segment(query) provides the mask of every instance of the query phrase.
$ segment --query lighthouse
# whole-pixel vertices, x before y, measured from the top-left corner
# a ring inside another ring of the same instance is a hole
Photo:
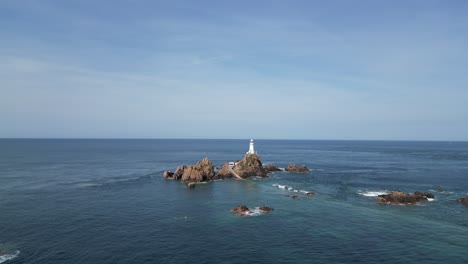
[[[252,139],[251,138],[249,146],[249,151],[245,154],[255,154],[254,145],[254,140]]]

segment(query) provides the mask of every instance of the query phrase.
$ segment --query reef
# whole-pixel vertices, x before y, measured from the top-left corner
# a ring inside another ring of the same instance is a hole
[[[269,165],[265,165],[264,168],[267,172],[268,173],[276,172],[279,171],[283,171],[280,168],[272,164],[267,164]]]
[[[468,193],[465,198],[459,198],[458,197],[457,202],[463,203],[462,204],[468,205]]]
[[[308,173],[311,171],[305,165],[289,164],[285,169],[285,171],[289,172],[298,173]]]
[[[240,205],[231,209],[231,212],[241,216],[246,216],[251,215],[257,213],[268,213],[272,211],[273,209],[273,208],[263,205],[264,206],[260,206],[256,212],[250,209],[245,205]]]
[[[380,204],[407,204],[411,205],[419,203],[428,201],[429,198],[433,199],[434,195],[430,193],[424,192],[414,192],[413,194],[409,193],[401,192],[397,191],[393,191],[392,193],[386,194],[378,195],[379,198],[377,202]]]

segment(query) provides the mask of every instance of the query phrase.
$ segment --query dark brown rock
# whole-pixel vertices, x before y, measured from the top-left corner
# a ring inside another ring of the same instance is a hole
[[[422,202],[428,201],[428,198],[435,198],[433,197],[435,196],[430,193],[418,192],[413,193],[413,194],[396,191],[394,191],[389,194],[379,195],[380,199],[379,197],[378,203],[383,204],[416,204]]]
[[[413,194],[416,196],[422,196],[428,198],[434,198],[434,195],[430,193],[426,192],[420,192],[418,191]]]
[[[172,179],[174,174],[175,173],[173,173],[169,171],[164,171],[163,174],[163,178],[168,179]]]
[[[259,210],[265,213],[267,213],[273,210],[273,208],[263,205],[264,206],[259,207]]]
[[[305,194],[309,196],[313,196],[317,193],[313,192],[306,192]]]
[[[231,209],[231,211],[235,213],[240,215],[244,215],[252,213],[252,211],[245,205],[240,205],[236,207]]]
[[[289,195],[290,198],[295,199],[299,199],[299,196],[295,195]]]
[[[180,180],[182,177],[184,173],[185,169],[187,169],[187,166],[186,165],[182,165],[178,167],[177,167],[174,173],[173,178],[175,180]]]
[[[245,178],[253,176],[257,176],[266,177],[267,175],[267,171],[263,168],[262,163],[258,155],[254,154],[246,154],[243,159],[236,163],[237,164],[233,167],[233,171],[238,175],[243,178]]]
[[[286,169],[284,170],[288,172],[301,173],[309,173],[310,171],[305,165],[289,164]]]
[[[226,162],[221,169],[219,169],[214,178],[215,179],[221,179],[232,178],[233,176],[229,167],[229,163]]]
[[[187,182],[200,182],[209,181],[213,179],[215,175],[214,166],[211,161],[207,158],[202,159],[204,160],[198,162],[194,165],[189,166],[185,169],[183,174],[181,180]]]
[[[270,164],[269,164],[264,167],[267,172],[268,173],[280,171],[283,171],[280,168],[274,165]]]
[[[457,201],[463,204],[464,204],[468,205],[468,193],[467,196],[464,198],[458,198]]]

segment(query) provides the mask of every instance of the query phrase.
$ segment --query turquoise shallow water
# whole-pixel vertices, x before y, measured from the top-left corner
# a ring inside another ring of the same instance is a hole
[[[468,143],[460,142],[300,141],[256,140],[256,148],[264,163],[273,163],[283,167],[290,163],[304,164],[313,169],[311,174],[274,173],[268,178],[243,181],[227,180],[198,185],[194,190],[187,189],[183,183],[163,180],[161,174],[164,169],[173,169],[182,163],[191,164],[207,155],[216,165],[241,158],[248,148],[248,140],[0,140],[0,253],[0,263],[293,263],[468,263],[466,248],[468,241],[468,207],[453,201],[468,192]],[[386,190],[417,191],[432,191],[438,188],[446,189],[447,193],[435,193],[436,199],[418,206],[383,206],[375,203],[375,198],[362,195]],[[267,205],[276,209],[269,214],[249,217],[237,217],[228,210],[240,203],[252,207]],[[312,198],[299,194],[300,200],[287,197],[296,193],[278,188],[276,184],[318,193]]]

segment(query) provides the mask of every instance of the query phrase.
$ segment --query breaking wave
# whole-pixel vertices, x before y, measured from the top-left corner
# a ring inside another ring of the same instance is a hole
[[[304,190],[302,190],[296,189],[290,186],[285,185],[273,184],[272,186],[289,191],[297,193],[309,194],[308,195],[315,193],[310,191]]]
[[[21,251],[17,250],[16,251],[10,254],[8,254],[0,255],[0,263],[7,262],[5,261],[11,260],[18,256],[20,252]]]
[[[250,212],[246,212],[243,216],[250,216],[248,217],[258,216],[266,214],[267,213],[261,210],[260,211],[260,207],[256,207],[252,209],[250,209]]]
[[[378,197],[380,195],[385,195],[390,193],[387,191],[358,191],[358,194],[361,195],[369,197]]]

